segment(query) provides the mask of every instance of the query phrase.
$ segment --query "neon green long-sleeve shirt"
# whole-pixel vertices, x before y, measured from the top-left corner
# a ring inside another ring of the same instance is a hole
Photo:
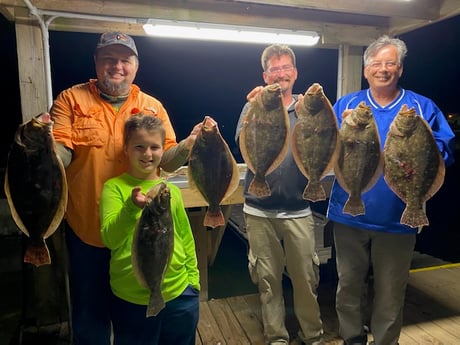
[[[110,179],[104,184],[100,200],[101,236],[104,243],[111,251],[110,272],[110,284],[115,295],[129,302],[142,305],[148,305],[150,292],[139,284],[134,274],[131,259],[131,248],[136,222],[140,218],[142,210],[131,201],[131,192],[134,187],[140,186],[145,194],[152,187],[162,181],[161,179],[153,180],[140,180],[126,173],[114,178]],[[170,265],[166,272],[162,286],[163,299],[167,302],[179,296],[185,289],[189,285],[198,290],[200,289],[195,243],[189,221],[184,206],[180,189],[176,186],[167,182],[171,195],[171,210],[174,226],[174,249]]]

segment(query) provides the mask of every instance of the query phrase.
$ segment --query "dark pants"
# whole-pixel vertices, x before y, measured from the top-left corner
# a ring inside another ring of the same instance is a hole
[[[66,228],[66,239],[69,257],[69,277],[72,313],[72,326],[75,345],[109,345],[111,332],[110,313],[110,301],[112,294],[110,286],[109,275],[110,249],[105,248],[93,247],[81,241],[67,225]]]
[[[199,293],[189,286],[180,296],[173,300],[166,303],[165,307],[156,317],[146,317],[147,306],[134,304],[113,296],[112,309],[114,336],[114,345],[195,345],[196,328],[199,320]]]

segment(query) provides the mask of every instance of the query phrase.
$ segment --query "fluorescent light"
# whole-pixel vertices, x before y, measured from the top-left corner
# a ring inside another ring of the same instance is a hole
[[[277,29],[223,25],[205,23],[179,22],[149,19],[143,26],[145,33],[151,36],[188,39],[225,41],[251,43],[271,44],[274,43],[303,46],[314,46],[319,40],[319,34],[313,31],[300,31]]]

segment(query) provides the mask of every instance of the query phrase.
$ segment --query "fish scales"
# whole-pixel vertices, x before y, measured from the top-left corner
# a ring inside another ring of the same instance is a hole
[[[4,187],[10,209],[13,219],[20,230],[27,235],[27,242],[23,261],[38,266],[51,263],[51,258],[45,240],[55,232],[63,219],[67,203],[67,184],[64,167],[55,150],[55,142],[52,133],[52,122],[49,114],[41,113],[34,118],[20,125],[15,134],[8,158]]]
[[[201,130],[198,134],[190,153],[188,168],[188,174],[189,184],[191,188],[197,188],[208,204],[208,208],[203,222],[204,226],[213,228],[225,225],[225,220],[220,205],[227,198],[238,188],[239,182],[239,170],[236,162],[227,144],[221,134],[215,121],[211,117],[206,116]]]
[[[249,169],[254,173],[254,177],[248,188],[248,192],[258,197],[263,197],[271,195],[270,187],[266,180],[266,176],[279,166],[287,153],[289,133],[289,118],[281,97],[281,88],[279,84],[272,84],[264,87],[262,91],[251,101],[249,108],[243,119],[243,124],[239,139],[240,150],[244,161]]]
[[[380,146],[380,139],[375,121],[370,107],[362,101],[356,108],[343,114],[343,118],[341,127],[339,131],[340,144],[339,153],[336,166],[334,170],[339,184],[350,195],[343,208],[343,212],[355,216],[365,213],[365,207],[362,200],[361,195],[372,187],[377,181],[383,170],[383,156]]]
[[[173,253],[174,241],[174,227],[171,213],[170,198],[170,190],[163,181],[150,189],[146,195],[149,200],[142,211],[141,216],[137,224],[133,238],[132,247],[132,259],[133,271],[140,285],[150,290],[150,298],[146,313],[146,317],[155,316],[165,307],[165,303],[161,290],[162,283]]]
[[[318,83],[314,83],[308,88],[303,97],[299,102],[296,109],[298,120],[293,129],[292,140],[292,153],[296,163],[303,175],[307,177],[308,181],[303,194],[303,198],[314,202],[326,199],[326,195],[323,187],[320,181],[324,178],[327,173],[332,170],[336,162],[338,151],[338,126],[336,116],[329,100],[324,93],[322,86]]]
[[[444,182],[445,172],[445,165],[434,138],[431,129],[424,119],[417,115],[414,108],[408,109],[407,105],[403,105],[401,109],[393,121],[386,139],[383,152],[385,161],[384,178],[389,187],[407,204],[399,222],[414,228],[429,225],[429,221],[426,215],[423,205],[429,199],[438,191]]]

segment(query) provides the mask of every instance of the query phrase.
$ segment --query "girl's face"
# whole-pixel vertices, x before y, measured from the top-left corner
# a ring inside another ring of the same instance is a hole
[[[124,151],[126,153],[130,163],[129,173],[133,176],[140,179],[154,179],[158,178],[158,169],[163,153],[163,143],[160,131],[148,131],[144,129],[140,129],[133,132],[125,145]]]

